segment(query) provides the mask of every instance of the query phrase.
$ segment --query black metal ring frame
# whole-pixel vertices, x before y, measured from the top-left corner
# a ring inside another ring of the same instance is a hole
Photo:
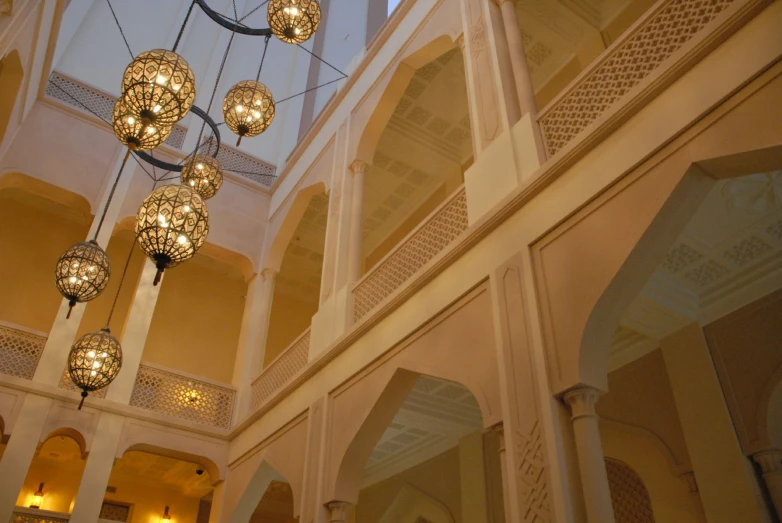
[[[236,33],[253,36],[270,36],[273,34],[271,29],[269,28],[254,29],[235,22],[221,14],[213,10],[207,5],[206,0],[194,0],[204,12],[208,16],[214,21],[223,27]]]
[[[215,138],[216,147],[212,156],[216,158],[219,152],[221,141],[219,129],[211,117],[197,106],[193,105],[189,111],[200,117],[210,127]],[[154,158],[151,154],[141,151],[133,151],[134,155],[152,165],[168,171],[180,172],[184,166],[167,162]]]

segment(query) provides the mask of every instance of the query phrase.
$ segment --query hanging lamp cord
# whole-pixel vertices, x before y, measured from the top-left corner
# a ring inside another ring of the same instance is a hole
[[[102,227],[109,207],[112,201],[115,191],[128,159],[131,151],[128,149],[123,160],[120,168],[109,194],[100,219],[93,238],[93,241],[97,241],[98,236]]]
[[[258,82],[260,78],[261,73],[268,47],[270,39],[271,39],[271,35],[266,35],[265,38],[265,44],[264,49],[256,78],[256,82]]]
[[[179,44],[183,36],[185,29],[195,5],[195,0],[191,4],[179,32],[172,49],[172,52],[176,52]]]

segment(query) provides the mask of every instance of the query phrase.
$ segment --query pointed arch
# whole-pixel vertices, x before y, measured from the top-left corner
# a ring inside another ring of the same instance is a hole
[[[432,523],[454,523],[454,518],[446,506],[431,496],[409,485],[403,485],[396,497],[380,519],[378,523],[416,523],[423,519]]]
[[[278,271],[281,266],[283,257],[288,246],[300,222],[303,217],[312,198],[320,194],[326,194],[326,184],[320,181],[301,189],[297,193],[284,217],[275,231],[269,231],[268,234],[274,234],[273,239],[267,252],[265,262],[262,267]]]
[[[782,365],[775,372],[765,385],[758,408],[759,409],[757,417],[759,425],[758,429],[758,433],[763,443],[767,443],[771,447],[778,448],[782,448]]]
[[[19,52],[14,49],[4,56],[0,62],[0,144],[5,139],[5,135],[14,110],[24,75],[24,71]]]
[[[286,481],[284,477],[273,468],[268,461],[262,460],[250,479],[244,491],[240,497],[229,520],[229,523],[245,523],[249,521],[252,515],[272,481]]]

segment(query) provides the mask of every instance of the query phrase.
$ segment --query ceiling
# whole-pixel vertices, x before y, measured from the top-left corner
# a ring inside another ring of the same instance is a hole
[[[463,58],[459,49],[453,49],[418,69],[411,81],[380,138],[374,158],[365,176],[363,248],[365,256],[370,254],[436,191],[446,184],[453,190],[463,182],[462,166],[472,159],[472,144]]]
[[[293,523],[297,521],[293,516],[293,494],[291,488],[287,483],[276,481],[272,481],[268,487],[251,518],[249,523]]]
[[[469,390],[460,384],[427,376],[421,376],[376,446],[364,470],[362,488],[371,485],[427,460],[457,445],[460,438],[483,428],[481,411],[474,397]]]
[[[109,487],[119,480],[137,483],[142,483],[151,487],[165,489],[178,492],[185,496],[196,498],[202,498],[213,490],[209,474],[205,472],[199,476],[195,471],[204,467],[194,463],[139,451],[128,451],[114,464],[109,481]],[[122,499],[122,489],[118,488],[116,493],[117,499]]]
[[[627,310],[614,337],[611,356],[613,369],[656,348],[660,339],[694,321],[704,326],[782,287],[782,171],[753,175],[718,182],[667,254],[641,292]]]

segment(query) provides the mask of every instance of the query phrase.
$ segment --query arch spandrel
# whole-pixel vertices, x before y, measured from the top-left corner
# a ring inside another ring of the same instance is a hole
[[[625,310],[644,285],[719,176],[739,176],[757,168],[782,167],[782,160],[771,163],[775,153],[782,144],[782,133],[777,130],[782,114],[782,78],[778,77],[759,88],[754,88],[749,98],[743,93],[725,104],[725,113],[710,116],[710,122],[661,153],[662,159],[651,159],[622,180],[533,247],[533,256],[543,318],[544,334],[554,392],[561,393],[580,384],[586,384],[603,390],[607,389],[608,356],[612,336]],[[757,131],[763,139],[748,141],[742,137],[749,125],[762,125],[769,128]]]

